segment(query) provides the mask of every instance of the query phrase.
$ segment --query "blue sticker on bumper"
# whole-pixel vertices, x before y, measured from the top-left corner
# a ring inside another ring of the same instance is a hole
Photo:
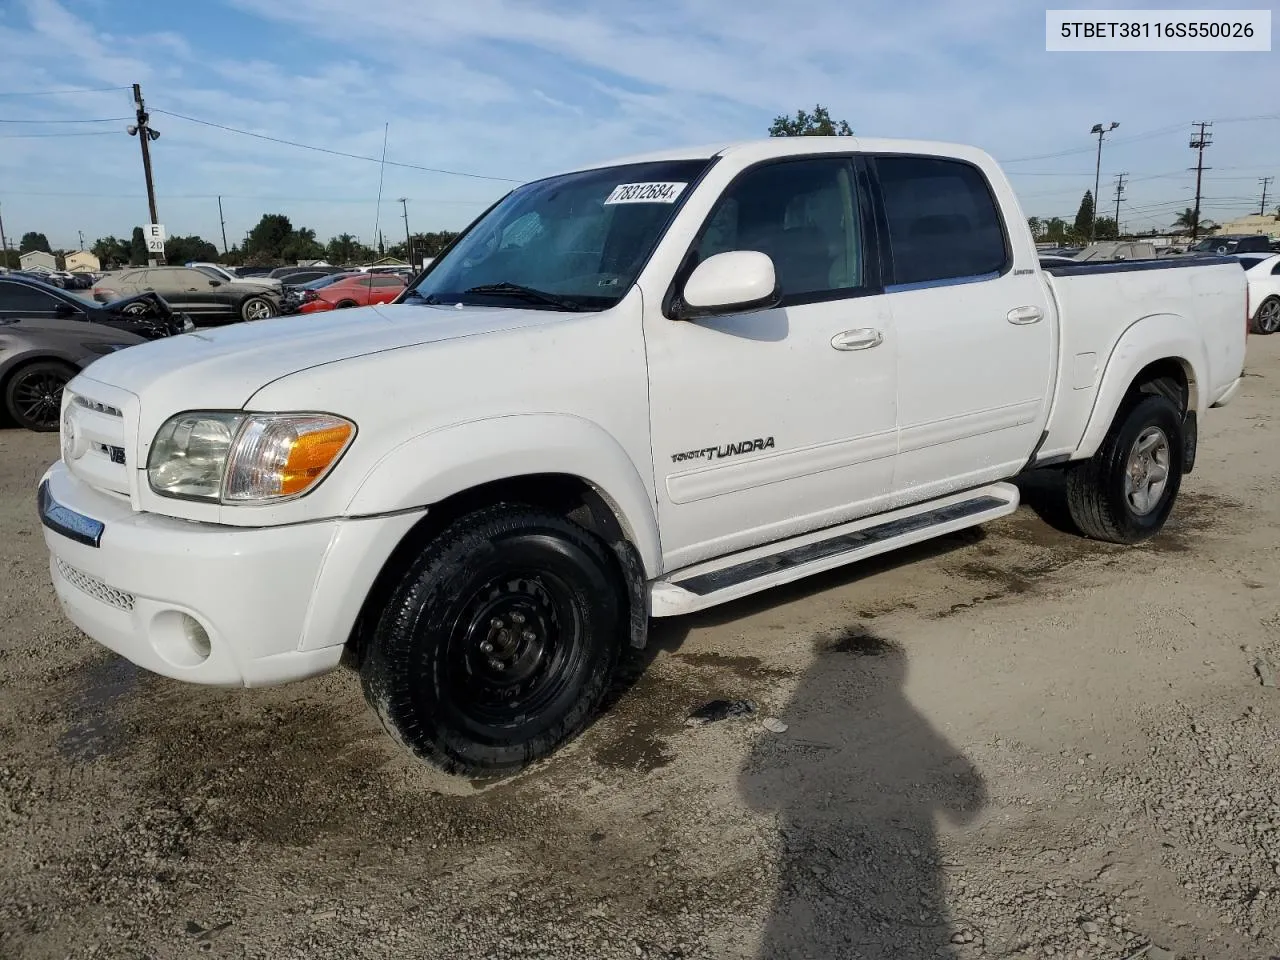
[[[41,522],[51,530],[74,541],[94,547],[99,547],[104,529],[102,522],[78,513],[58,503],[50,493],[47,481],[39,487],[38,499]]]

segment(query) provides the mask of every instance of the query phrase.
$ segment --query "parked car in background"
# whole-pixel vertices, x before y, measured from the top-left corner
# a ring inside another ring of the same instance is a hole
[[[147,292],[157,292],[176,310],[189,314],[198,326],[271,318],[279,314],[280,294],[244,280],[222,281],[194,268],[173,266],[131,269],[102,279],[93,287],[93,298],[100,302],[108,302],[124,296]]]
[[[1091,244],[1074,255],[1072,259],[1078,262],[1137,260],[1147,260],[1156,258],[1156,247],[1149,242],[1119,241],[1099,241]]]
[[[272,268],[265,266],[240,266],[233,268],[233,272],[238,278],[243,278],[257,276],[265,276],[271,273]]]
[[[326,275],[349,272],[346,268],[323,265],[317,265],[306,267],[282,267],[271,271],[269,277],[280,279],[283,283],[295,285],[313,280]]]
[[[359,274],[343,278],[331,284],[307,292],[296,310],[300,313],[312,313],[375,304],[389,303],[405,290],[406,282],[402,276]]]
[[[279,279],[263,276],[240,277],[220,265],[206,262],[193,262],[186,265],[197,269],[215,278],[231,283],[244,283],[258,285],[278,292],[282,285]]]
[[[1264,235],[1218,235],[1201,240],[1190,248],[1188,253],[1194,255],[1230,255],[1246,253],[1264,253],[1271,252],[1270,239]]]
[[[1248,284],[1248,302],[1251,310],[1250,331],[1257,334],[1270,335],[1280,330],[1280,254],[1259,253],[1240,255],[1236,257],[1244,269]]]
[[[311,299],[315,299],[314,292],[348,278],[362,276],[356,273],[338,273],[320,277],[300,285],[285,285],[281,303],[281,312],[285,314],[296,313],[303,302]]]
[[[19,427],[40,432],[52,432],[59,428],[63,390],[66,384],[82,370],[101,357],[121,349],[146,342],[142,336],[108,325],[76,318],[0,318],[0,413]]]
[[[29,320],[44,319],[75,320],[115,328],[149,339],[154,339],[179,334],[195,328],[190,318],[176,312],[156,293],[145,293],[102,304],[68,292],[41,281],[15,275],[0,277],[0,320]]]

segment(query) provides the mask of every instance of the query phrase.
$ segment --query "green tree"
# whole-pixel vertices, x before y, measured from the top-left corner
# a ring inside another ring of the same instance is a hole
[[[1045,226],[1042,220],[1038,217],[1033,216],[1028,218],[1028,226],[1033,238],[1037,242],[1041,242],[1045,234]]]
[[[131,266],[142,266],[148,263],[149,258],[144,231],[141,226],[136,226],[133,230],[130,245],[129,262]]]
[[[0,265],[15,270],[20,268],[20,255],[17,251],[10,249],[0,251]]]
[[[459,234],[455,231],[438,231],[425,233],[416,233],[412,235],[412,255],[415,263],[420,263],[423,258],[433,258],[439,255]],[[388,255],[408,260],[409,254],[404,243],[399,243],[388,249]]]
[[[323,257],[326,249],[316,240],[316,234],[313,229],[302,227],[293,231],[281,251],[281,258],[287,261],[314,260]]]
[[[343,233],[331,239],[326,248],[326,257],[332,264],[339,265],[351,263],[363,258],[364,250],[356,237],[348,233]]]
[[[794,117],[782,115],[775,117],[769,129],[769,136],[774,137],[815,136],[853,136],[853,131],[846,120],[833,121],[826,107],[817,104],[812,113],[802,109],[797,111]]]
[[[246,243],[246,254],[251,258],[282,259],[284,247],[292,237],[293,229],[290,219],[284,214],[264,214],[257,225],[251,230]]]
[[[178,265],[193,261],[208,262],[216,262],[218,255],[217,247],[212,243],[196,235],[189,236],[175,236],[168,239],[165,245],[165,257],[167,264]]]
[[[1098,217],[1096,222],[1095,235],[1095,239],[1100,240],[1117,240],[1119,237],[1119,232],[1117,224],[1113,218],[1105,217]]]
[[[48,253],[53,253],[46,235],[32,231],[24,234],[21,238],[19,245],[19,254],[36,251],[40,251]]]
[[[1076,235],[1082,238],[1088,238],[1093,224],[1094,208],[1094,200],[1092,191],[1086,190],[1079,207],[1074,221],[1073,230]]]
[[[127,264],[130,260],[131,249],[129,241],[120,239],[113,236],[96,239],[90,248],[90,252],[96,256],[104,269]]]
[[[1062,244],[1066,243],[1068,230],[1066,222],[1060,217],[1054,217],[1046,221],[1044,227],[1044,237],[1046,241],[1058,244]]]

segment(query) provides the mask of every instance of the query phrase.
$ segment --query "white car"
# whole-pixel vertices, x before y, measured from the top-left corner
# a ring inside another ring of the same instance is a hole
[[[192,262],[189,266],[225,283],[235,283],[243,285],[258,286],[278,292],[282,291],[282,281],[278,278],[263,276],[240,276],[232,273],[222,266],[217,264],[204,262]]]
[[[60,459],[43,475],[38,494],[53,583],[65,613],[90,636],[148,670],[194,683],[250,686],[296,680],[352,663],[383,726],[415,756],[453,772],[492,776],[545,756],[589,723],[624,649],[646,644],[650,618],[686,614],[1014,512],[1020,500],[1013,478],[1036,468],[1064,472],[1071,516],[1088,537],[1131,545],[1160,532],[1195,461],[1199,420],[1239,391],[1246,348],[1244,273],[1220,258],[1081,263],[1044,269],[1009,180],[988,154],[974,147],[919,141],[794,137],[671,151],[565,173],[518,187],[481,217],[394,303],[201,331],[102,356],[64,390]]]
[[[1244,269],[1248,285],[1248,300],[1251,311],[1251,332],[1268,335],[1280,330],[1280,254],[1254,253],[1235,255]]]

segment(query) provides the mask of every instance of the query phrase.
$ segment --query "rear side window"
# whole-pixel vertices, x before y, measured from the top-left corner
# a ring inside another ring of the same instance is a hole
[[[1280,262],[1277,262],[1275,266],[1271,269],[1271,274],[1274,275],[1280,276]]]
[[[1267,258],[1261,257],[1253,257],[1241,256],[1237,258],[1241,264],[1243,269],[1247,271],[1255,267]]]
[[[1008,252],[1000,213],[983,174],[975,167],[959,161],[928,157],[877,157],[876,165],[887,223],[893,263],[893,283],[906,284],[976,277],[1002,271],[1008,262]]]
[[[21,284],[9,282],[0,282],[0,309],[7,311],[23,311],[48,312],[54,309],[58,302],[53,296],[41,290]]]
[[[375,276],[372,280],[373,287],[401,287],[405,286],[405,282],[401,278],[394,276]]]

